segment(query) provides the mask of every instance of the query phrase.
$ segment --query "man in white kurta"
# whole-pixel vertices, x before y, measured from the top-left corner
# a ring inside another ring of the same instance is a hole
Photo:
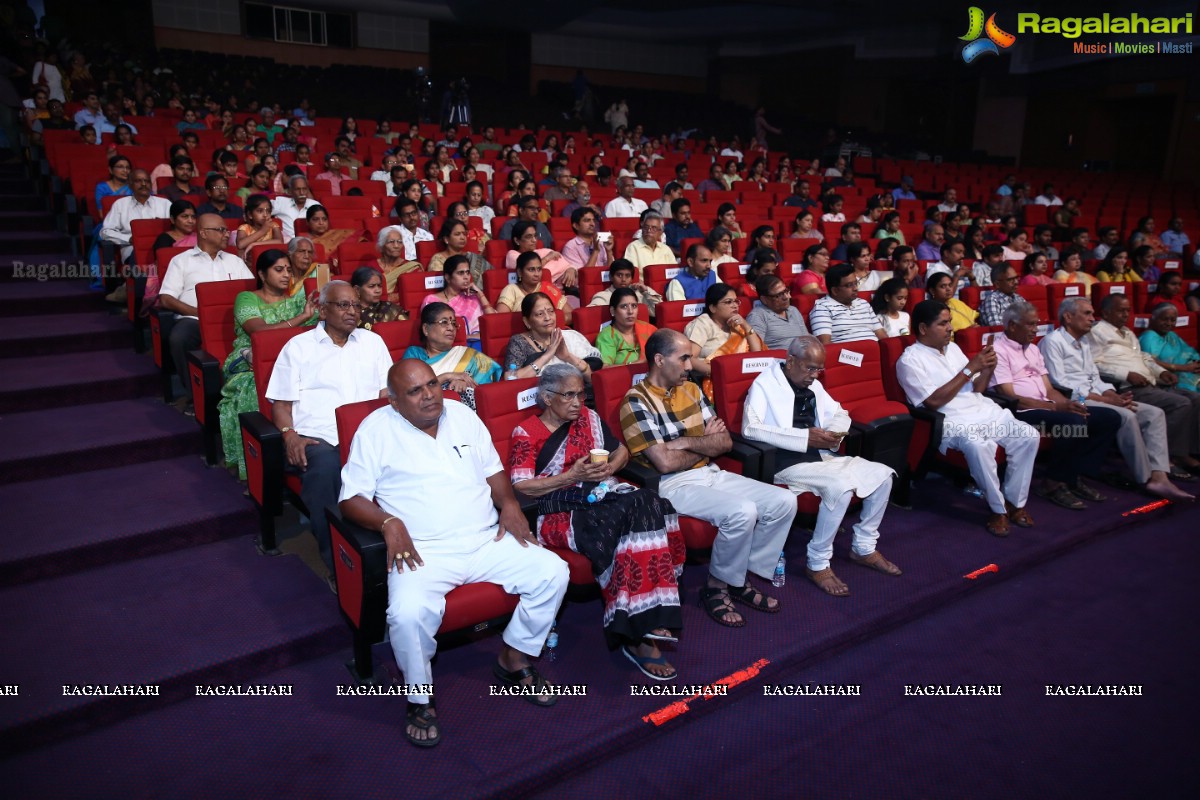
[[[991,379],[997,360],[994,350],[989,345],[969,361],[953,340],[949,310],[939,301],[927,300],[920,303],[913,311],[912,322],[918,341],[904,351],[897,363],[897,377],[910,403],[943,413],[945,417],[939,450],[944,454],[949,449],[959,450],[966,457],[972,477],[983,492],[992,514],[985,527],[994,535],[1007,536],[1009,520],[1022,527],[1032,527],[1033,521],[1025,509],[1033,467],[1040,439],[1037,429],[1015,419],[1011,413],[983,395]],[[999,446],[1005,447],[1007,466],[1003,489],[1000,484],[995,457]]]
[[[387,379],[391,404],[368,415],[354,436],[349,459],[342,470],[341,511],[353,522],[384,534],[389,560],[387,621],[393,652],[409,686],[432,683],[431,660],[436,651],[435,637],[444,615],[446,593],[468,583],[494,582],[521,599],[503,635],[505,646],[494,670],[504,682],[543,688],[546,684],[527,659],[540,653],[567,588],[568,570],[564,561],[538,545],[519,506],[486,427],[474,413],[457,401],[445,400],[431,367],[411,358],[394,364]],[[538,705],[551,705],[555,696],[544,692],[527,698]],[[430,704],[428,693],[410,692],[409,703]]]
[[[813,336],[802,336],[790,342],[786,363],[774,362],[754,380],[745,403],[742,434],[748,439],[778,447],[777,464],[783,467],[774,476],[775,483],[784,483],[795,493],[811,492],[820,495],[822,503],[807,551],[807,574],[821,589],[834,596],[848,596],[849,590],[830,568],[834,539],[854,495],[865,498],[859,523],[854,526],[850,560],[896,577],[902,572],[875,549],[891,489],[893,469],[855,456],[840,456],[835,453],[850,425],[850,416],[815,378],[825,366],[825,347]]]

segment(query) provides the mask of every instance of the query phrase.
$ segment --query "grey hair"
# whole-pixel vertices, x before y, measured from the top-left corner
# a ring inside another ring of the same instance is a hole
[[[329,295],[334,288],[344,286],[344,287],[353,288],[349,283],[343,280],[331,280],[321,288],[319,296],[319,303],[323,305],[329,301]]]
[[[289,191],[295,187],[297,181],[301,180],[307,183],[307,177],[302,174],[298,174],[290,177],[287,182],[288,187]]]
[[[1036,307],[1024,299],[1018,296],[1010,304],[1004,311],[1001,318],[1001,324],[1006,328],[1013,323],[1021,321],[1029,312],[1037,313]]]
[[[303,236],[296,236],[287,243],[287,252],[289,256],[294,255],[301,242],[308,242],[311,247],[312,245],[315,253],[315,246],[310,238]]]
[[[537,387],[536,403],[539,408],[543,409],[547,408],[546,393],[557,393],[569,380],[577,380],[583,383],[584,375],[576,368],[570,364],[561,363],[548,366],[541,372]]]
[[[1177,311],[1178,310],[1175,305],[1168,302],[1162,302],[1155,305],[1150,311],[1151,317],[1157,319],[1162,314],[1167,311]]]
[[[640,223],[642,227],[645,227],[647,223],[656,220],[663,221],[663,216],[657,212],[653,211],[647,211],[643,215]]]
[[[824,346],[819,339],[811,335],[802,335],[795,338],[788,346],[787,351],[790,356],[799,359],[806,357],[811,352],[820,351],[824,351]]]
[[[376,244],[377,250],[382,253],[386,240],[391,232],[395,232],[399,233],[402,229],[400,225],[389,225],[391,226],[384,227],[377,236]]]
[[[1090,304],[1090,299],[1082,296],[1074,296],[1066,298],[1059,304],[1058,317],[1060,325],[1065,321],[1065,315],[1077,313],[1081,304],[1086,302]]]

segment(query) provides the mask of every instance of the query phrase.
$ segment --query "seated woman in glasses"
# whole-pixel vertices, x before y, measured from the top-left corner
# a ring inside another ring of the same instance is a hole
[[[525,296],[521,303],[520,309],[527,332],[513,335],[505,351],[506,375],[518,378],[538,377],[546,367],[556,363],[565,363],[574,367],[583,375],[583,379],[590,384],[592,372],[603,367],[603,361],[599,352],[583,335],[569,328],[559,330],[554,306],[548,296],[539,290]]]
[[[474,388],[478,385],[494,382],[500,379],[502,371],[500,365],[482,353],[470,347],[455,344],[459,320],[454,310],[444,302],[431,302],[421,309],[420,339],[423,344],[410,346],[403,354],[403,358],[416,358],[430,365],[444,389],[458,392],[463,403],[475,410]]]
[[[681,574],[685,551],[674,508],[655,494],[644,490],[626,491],[623,483],[591,503],[587,496],[629,461],[629,453],[595,412],[584,406],[585,376],[570,364],[551,364],[540,373],[536,401],[540,411],[513,429],[507,469],[515,488],[538,500],[537,538],[545,545],[570,549],[588,558],[602,594],[604,635],[611,649],[617,647],[646,676],[656,680],[672,680],[678,673],[657,648],[659,642],[675,642],[682,623],[677,578]],[[595,460],[591,454],[603,450],[605,456]]]

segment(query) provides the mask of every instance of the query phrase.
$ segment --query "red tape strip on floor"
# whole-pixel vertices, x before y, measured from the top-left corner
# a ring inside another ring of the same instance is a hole
[[[710,700],[719,697],[726,696],[704,691],[700,691],[687,698],[672,703],[643,717],[643,721],[660,726],[671,720],[689,711],[691,702],[698,699]],[[747,667],[709,684],[707,688],[718,686],[732,687],[745,682],[757,676],[765,666],[771,662],[767,659],[760,659]]]

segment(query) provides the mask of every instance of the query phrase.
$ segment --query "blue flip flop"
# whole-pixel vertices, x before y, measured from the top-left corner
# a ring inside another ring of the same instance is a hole
[[[656,674],[646,669],[644,665],[671,666],[661,654],[658,658],[642,657],[638,656],[630,650],[628,646],[622,646],[622,652],[643,674],[652,679],[661,681],[672,680],[678,676],[677,669],[668,675],[662,675]]]
[[[664,636],[653,632],[649,632],[643,635],[643,639],[658,642],[676,644],[680,641],[676,636],[672,635]]]

